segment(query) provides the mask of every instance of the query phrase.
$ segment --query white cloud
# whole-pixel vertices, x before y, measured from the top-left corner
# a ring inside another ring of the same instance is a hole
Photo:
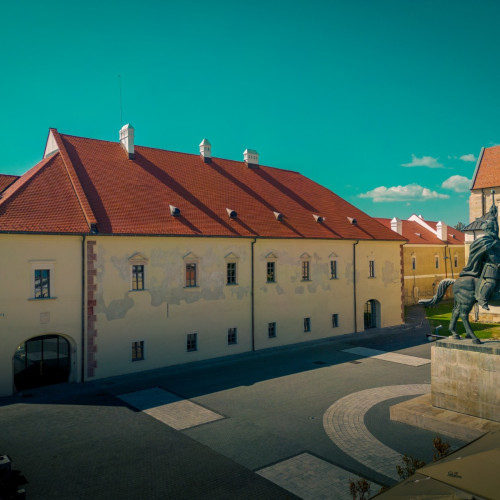
[[[441,186],[442,188],[452,190],[458,193],[468,192],[472,181],[466,177],[458,175],[453,175],[444,181]]]
[[[474,154],[466,154],[468,155],[464,155],[460,156],[460,160],[468,162],[476,162],[477,160],[477,159]]]
[[[360,198],[370,198],[375,202],[391,202],[414,201],[424,201],[432,199],[445,199],[449,198],[449,195],[439,193],[414,183],[403,186],[397,186],[389,187],[381,186],[365,193],[359,195]]]
[[[438,162],[438,159],[428,156],[424,156],[419,158],[412,153],[412,161],[409,163],[401,164],[401,166],[408,167],[417,167],[438,168],[444,168],[442,164]]]

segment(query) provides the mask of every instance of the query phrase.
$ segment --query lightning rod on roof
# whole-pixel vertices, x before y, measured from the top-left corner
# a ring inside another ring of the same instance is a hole
[[[118,75],[119,81],[119,94],[120,112],[120,129],[123,125],[122,112],[122,90],[121,79],[121,75]]]

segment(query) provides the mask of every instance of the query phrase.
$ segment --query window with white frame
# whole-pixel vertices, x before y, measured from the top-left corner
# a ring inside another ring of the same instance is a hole
[[[369,260],[369,276],[370,278],[374,278],[375,276],[375,261],[373,260]]]
[[[304,332],[311,332],[311,318],[309,317],[305,317],[304,320],[303,324],[304,326]]]
[[[268,261],[267,264],[267,277],[266,279],[268,283],[272,283],[276,281],[276,262],[274,261]]]
[[[54,261],[31,261],[32,274],[31,275],[31,297],[34,299],[50,299],[55,298],[54,289]]]
[[[144,341],[136,341],[132,342],[132,361],[137,361],[144,360]]]
[[[34,299],[50,298],[50,269],[35,269],[34,274]]]
[[[304,281],[309,281],[311,280],[310,267],[310,255],[306,253],[304,253],[300,256],[301,262],[301,280]]]
[[[186,287],[196,287],[197,285],[197,264],[195,263],[186,263],[185,266],[185,279]]]
[[[144,265],[140,264],[142,265],[132,265],[132,290],[144,290]]]
[[[145,290],[146,267],[148,260],[143,254],[137,252],[128,259],[130,267],[130,290],[135,291]]]
[[[330,279],[337,279],[337,260],[330,260]]]
[[[198,347],[197,339],[198,341],[197,335],[199,335],[195,332],[196,333],[191,333],[187,334],[187,340],[186,347],[188,352],[197,351]]]
[[[333,315],[332,313],[332,328],[335,328],[339,326],[338,314],[334,313]]]
[[[237,344],[237,328],[235,327],[230,327],[232,328],[228,328],[227,341],[228,345],[232,345]]]
[[[275,338],[277,335],[276,322],[271,322],[269,323],[268,324],[268,337],[271,338]]]
[[[236,276],[236,262],[227,262],[226,265],[226,284],[229,285],[234,285],[237,283]]]

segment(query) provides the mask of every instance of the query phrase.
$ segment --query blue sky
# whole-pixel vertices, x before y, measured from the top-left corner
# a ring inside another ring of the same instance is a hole
[[[0,173],[21,174],[41,159],[49,127],[56,127],[61,133],[117,141],[120,124],[119,74],[122,82],[122,117],[135,127],[136,144],[197,154],[199,142],[205,137],[212,142],[212,155],[241,161],[245,148],[258,149],[261,164],[296,170],[322,184],[374,217],[407,217],[416,212],[429,220],[443,220],[451,225],[468,221],[468,188],[481,148],[500,144],[500,29],[500,3],[495,1],[399,0],[262,1],[96,1],[76,2],[23,0],[2,5],[0,104]]]

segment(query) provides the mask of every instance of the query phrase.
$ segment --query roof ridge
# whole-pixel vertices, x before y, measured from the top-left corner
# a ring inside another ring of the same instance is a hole
[[[91,207],[87,197],[77,174],[74,166],[66,149],[65,145],[61,136],[55,128],[51,128],[50,131],[52,133],[60,152],[62,160],[68,174],[69,178],[78,200],[86,220],[90,228],[92,224],[97,224],[97,219]]]
[[[42,168],[51,163],[51,161],[58,155],[53,155],[43,159],[38,163],[21,176],[15,181],[6,189],[2,193],[0,197],[0,207],[4,204],[20,191],[23,186],[24,186],[33,178],[39,173]]]

